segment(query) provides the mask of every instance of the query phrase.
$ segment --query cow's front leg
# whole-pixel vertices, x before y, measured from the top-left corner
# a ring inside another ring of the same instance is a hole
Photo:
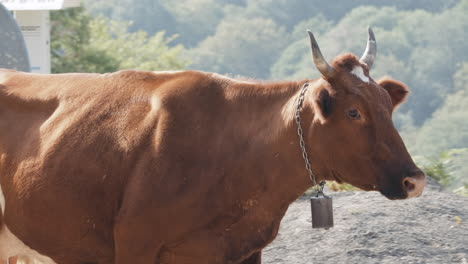
[[[261,251],[260,251],[253,254],[248,258],[242,262],[240,263],[243,264],[261,264]]]

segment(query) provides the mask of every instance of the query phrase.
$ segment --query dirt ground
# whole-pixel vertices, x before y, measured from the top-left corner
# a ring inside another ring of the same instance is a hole
[[[335,226],[329,230],[311,229],[311,222],[310,203],[308,199],[300,199],[291,205],[282,222],[278,236],[263,252],[263,264],[276,264],[289,263],[293,264],[330,263],[386,263],[390,264],[401,263],[429,264],[454,263],[468,264],[468,198],[441,191],[437,184],[431,184],[420,198],[401,201],[390,201],[377,192],[356,192],[328,193],[333,197]]]

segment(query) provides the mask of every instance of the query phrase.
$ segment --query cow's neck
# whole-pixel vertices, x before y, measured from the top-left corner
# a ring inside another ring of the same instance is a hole
[[[307,174],[299,143],[296,124],[294,120],[298,96],[303,85],[306,81],[300,82],[288,82],[247,85],[234,85],[233,90],[227,92],[227,97],[237,101],[233,104],[238,108],[236,114],[241,115],[234,119],[239,120],[239,124],[233,124],[239,136],[251,139],[250,144],[246,149],[244,161],[255,161],[250,164],[245,164],[246,170],[257,171],[261,178],[263,173],[271,182],[270,184],[276,185],[275,189],[276,195],[281,194],[281,199],[290,202],[295,199],[313,184]],[[313,119],[313,112],[309,102],[305,100],[301,114],[304,133],[306,135]]]

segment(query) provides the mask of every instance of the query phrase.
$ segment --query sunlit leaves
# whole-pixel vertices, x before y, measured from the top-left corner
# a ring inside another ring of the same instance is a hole
[[[64,72],[110,72],[122,69],[132,68],[146,70],[155,70],[180,69],[186,66],[187,62],[180,57],[184,47],[180,45],[170,47],[172,41],[175,37],[166,37],[163,31],[150,36],[144,31],[129,32],[130,22],[124,22],[112,21],[103,17],[94,18],[82,8],[76,8],[59,11],[54,11],[51,16],[52,22],[51,42],[52,60],[52,71],[57,73]]]

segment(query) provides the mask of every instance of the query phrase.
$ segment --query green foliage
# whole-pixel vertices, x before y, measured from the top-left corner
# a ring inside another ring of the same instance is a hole
[[[459,148],[441,152],[438,156],[427,157],[419,156],[415,158],[416,163],[430,176],[435,179],[447,189],[463,195],[467,194],[468,188],[468,178],[465,176],[468,175],[468,166],[466,166],[466,162],[468,159],[468,148]]]
[[[455,91],[452,76],[458,65],[468,60],[468,53],[465,52],[468,35],[468,20],[464,19],[468,10],[468,1],[462,0],[456,5],[439,13],[431,13],[423,10],[401,11],[394,7],[385,7],[363,6],[354,8],[323,34],[317,37],[325,57],[330,60],[338,54],[345,52],[352,52],[360,57],[365,47],[366,33],[365,28],[371,24],[377,36],[379,50],[375,66],[371,73],[374,78],[378,79],[384,75],[388,75],[407,83],[412,92],[407,104],[403,105],[399,110],[410,116],[414,124],[420,126],[443,103],[447,95]],[[307,41],[305,36],[300,36],[285,49],[277,62],[272,68],[272,78],[308,78],[318,76],[311,74],[313,70],[306,48]],[[326,22],[323,27],[327,28]]]
[[[288,42],[288,35],[284,28],[279,27],[272,19],[254,18],[250,19],[234,17],[231,17],[222,21],[218,26],[214,35],[203,40],[196,49],[191,51],[194,62],[194,67],[221,73],[228,73],[257,78],[264,78],[268,76],[270,66],[276,59],[280,49]]]
[[[424,158],[425,160],[420,164],[419,165],[427,175],[433,178],[443,186],[447,186],[451,181],[451,177],[452,177],[448,171],[447,166],[448,159],[447,154],[448,153],[442,153],[439,157]],[[421,163],[421,161],[418,162]]]
[[[334,26],[332,21],[327,20],[323,15],[317,15],[310,19],[300,22],[294,29],[291,38],[293,42],[287,46],[276,61],[271,68],[271,74],[270,78],[279,80],[282,79],[289,79],[317,78],[320,76],[318,72],[313,69],[312,58],[309,56],[310,52],[310,43],[303,40],[308,38],[307,37],[306,29],[313,31],[316,37],[320,37],[327,32]]]
[[[464,185],[460,187],[455,189],[453,192],[459,195],[468,197],[468,184],[464,184]]]
[[[327,185],[329,189],[336,192],[353,191],[357,191],[362,190],[358,188],[346,183],[341,183],[341,184],[334,181],[330,182],[327,182]]]
[[[455,92],[447,97],[444,103],[420,129],[413,132],[415,140],[411,148],[411,152],[419,154],[425,153],[431,154],[454,148],[468,148],[468,84],[467,80],[468,72],[468,63],[464,63],[460,67],[458,71],[454,74]]]
[[[456,91],[460,91],[463,90],[468,91],[468,61],[465,61],[459,68],[455,73],[453,76],[455,89]]]
[[[167,0],[161,0],[162,5],[170,12],[177,24],[176,26],[177,32],[181,32],[180,38],[184,45],[191,47],[195,46],[196,44],[215,32],[217,24],[223,19],[225,5],[230,1],[210,0],[181,0],[177,1]]]
[[[82,8],[74,8],[52,12],[51,16],[52,26],[51,39],[52,61],[52,71],[56,73],[67,72],[97,72],[102,73],[115,71],[119,69],[134,68],[146,70],[180,69],[185,67],[187,62],[180,59],[183,46],[168,47],[175,36],[166,39],[164,32],[159,32],[150,37],[144,31],[129,32],[130,22],[111,21],[103,17],[94,18]]]
[[[119,63],[119,68],[125,69],[130,68],[136,68],[144,70],[150,70],[181,69],[185,67],[187,62],[181,60],[180,55],[184,48],[180,45],[173,47],[168,46],[175,37],[166,38],[164,32],[159,32],[150,37],[143,31],[131,32],[127,31],[131,24],[130,22],[124,22],[110,21],[105,18],[101,17],[94,20],[90,23],[90,28],[92,36],[90,44],[92,48],[97,49],[114,57]]]
[[[116,0],[112,1],[98,0],[83,0],[84,4],[94,16],[103,15],[113,20],[122,21],[131,21],[132,23],[129,29],[132,31],[136,31],[140,30],[153,34],[160,31],[165,31],[171,34],[176,34],[176,22],[174,16],[169,11],[163,3],[163,1],[143,0],[136,1],[130,0]]]
[[[51,61],[53,73],[74,72],[109,72],[118,70],[118,62],[111,56],[96,49],[92,48],[89,44],[92,38],[89,26],[93,18],[83,10],[85,8],[73,8],[67,10],[51,12]]]

